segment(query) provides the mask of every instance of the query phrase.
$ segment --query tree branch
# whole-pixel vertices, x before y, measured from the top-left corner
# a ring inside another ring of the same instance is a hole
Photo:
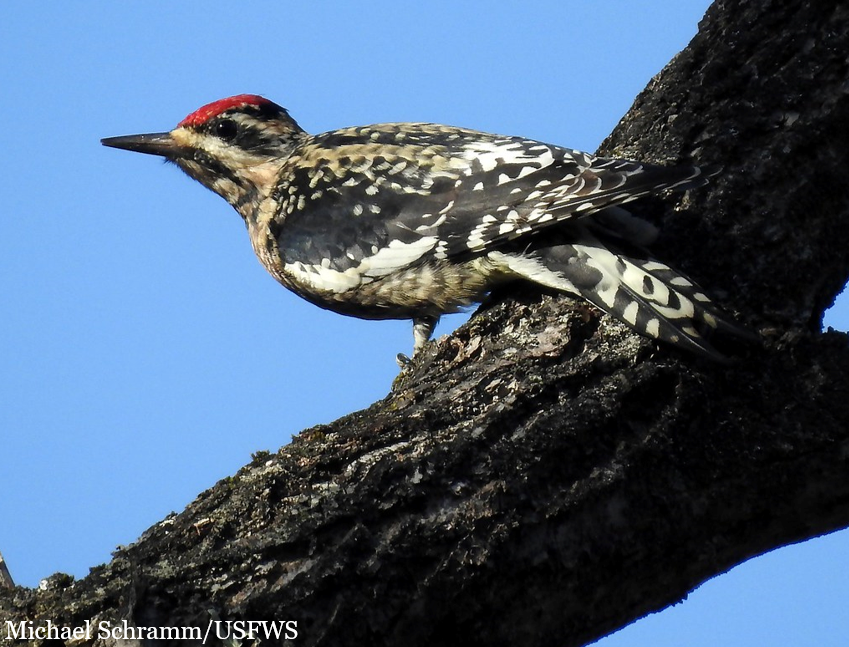
[[[0,589],[7,588],[12,588],[15,586],[4,559],[0,553]]]
[[[685,270],[765,338],[765,345],[730,349],[740,358],[732,369],[710,365],[639,338],[611,319],[561,297],[536,294],[503,294],[456,333],[433,344],[397,382],[391,395],[366,410],[303,432],[275,455],[264,455],[201,495],[183,513],[167,518],[78,583],[56,575],[45,590],[0,591],[0,613],[4,618],[42,620],[70,626],[125,619],[142,626],[207,625],[211,611],[223,619],[297,620],[299,645],[581,645],[680,599],[701,582],[763,551],[849,525],[849,347],[844,333],[817,334],[821,316],[849,276],[849,8],[837,0],[808,3],[720,0],[711,7],[695,40],[649,86],[604,145],[602,152],[671,163],[688,157],[725,166],[717,183],[675,201],[644,203],[644,215],[659,214],[664,228],[658,256]]]

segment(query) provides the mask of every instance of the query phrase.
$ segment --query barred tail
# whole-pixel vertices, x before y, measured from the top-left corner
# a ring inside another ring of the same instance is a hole
[[[642,259],[615,253],[587,232],[580,243],[563,244],[542,248],[522,255],[499,253],[500,260],[512,273],[545,286],[579,296],[625,323],[641,334],[679,347],[719,362],[729,361],[707,341],[705,335],[720,329],[741,337],[753,337],[750,333],[726,318],[695,283],[663,263],[653,259]]]

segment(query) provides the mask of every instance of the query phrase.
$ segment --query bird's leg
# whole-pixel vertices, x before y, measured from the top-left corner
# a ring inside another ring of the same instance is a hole
[[[430,316],[422,316],[413,319],[413,333],[414,339],[413,358],[420,351],[430,338],[439,318]],[[396,357],[396,361],[402,369],[411,362],[411,358],[400,352]]]
[[[427,342],[430,338],[439,318],[437,317],[425,316],[413,319],[413,328],[414,344],[413,355],[415,356]]]

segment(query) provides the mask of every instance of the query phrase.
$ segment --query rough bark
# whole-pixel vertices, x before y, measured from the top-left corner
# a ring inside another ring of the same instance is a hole
[[[0,589],[7,588],[14,588],[14,582],[9,572],[4,559],[0,553]]]
[[[658,256],[688,272],[743,322],[761,333],[764,344],[726,346],[737,359],[731,367],[712,365],[634,336],[624,327],[562,297],[514,292],[500,295],[455,334],[438,341],[402,375],[387,398],[330,425],[306,430],[275,455],[264,455],[198,497],[185,511],[162,521],[80,582],[56,575],[45,590],[0,590],[0,617],[72,626],[125,619],[140,626],[207,625],[209,618],[297,620],[297,645],[581,645],[678,600],[703,581],[761,552],[849,525],[849,345],[843,333],[818,334],[821,315],[849,276],[849,7],[838,0],[803,2],[720,0],[711,7],[696,38],[638,97],[632,109],[602,146],[603,152],[669,163],[691,158],[725,167],[712,187],[641,205],[644,215],[663,221]]]

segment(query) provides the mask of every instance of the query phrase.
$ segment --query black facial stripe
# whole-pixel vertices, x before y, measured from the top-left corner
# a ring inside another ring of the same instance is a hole
[[[256,188],[252,186],[248,186],[246,190],[243,193],[236,201],[232,203],[234,208],[238,211],[244,206],[250,203],[255,201],[257,197],[257,192]]]
[[[213,176],[222,176],[236,184],[241,186],[241,180],[235,172],[229,169],[224,165],[201,150],[196,150],[191,160],[204,168],[206,172]]]
[[[250,125],[240,124],[239,132],[233,140],[234,145],[242,149],[260,154],[274,155],[279,148],[279,138],[270,135],[263,129]]]
[[[228,112],[224,114],[205,125],[205,129],[209,134],[218,138],[227,143],[245,151],[262,155],[274,156],[279,149],[280,140],[279,133],[269,132],[262,123],[254,124],[244,119],[233,118]],[[220,126],[223,122],[229,122],[235,126],[235,131],[231,134],[229,130],[225,130],[227,136],[222,136]]]
[[[269,130],[267,125],[274,121],[289,123],[295,132],[299,129],[296,122],[291,118],[286,110],[273,104],[264,104],[256,106],[250,105],[226,111],[196,128],[203,131],[243,150],[261,155],[275,155],[279,148],[281,134],[279,130],[273,129]],[[234,128],[226,126],[221,128],[222,123],[231,123]]]

